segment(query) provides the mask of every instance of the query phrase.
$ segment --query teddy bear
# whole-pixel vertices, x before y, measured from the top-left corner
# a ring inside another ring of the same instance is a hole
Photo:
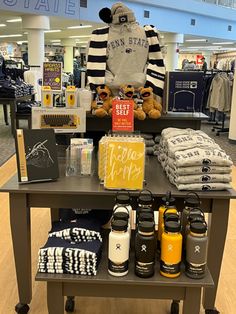
[[[161,117],[162,106],[155,100],[153,95],[153,91],[152,87],[148,86],[150,87],[141,87],[139,88],[140,98],[143,100],[142,109],[146,114],[149,118],[153,119],[157,119]]]
[[[104,117],[108,115],[112,106],[112,98],[110,89],[105,85],[101,85],[96,88],[97,95],[95,99],[96,100],[93,100],[91,105],[92,111],[92,113],[98,117]]]
[[[146,118],[146,114],[145,113],[142,109],[142,105],[136,97],[135,99],[135,88],[131,85],[122,85],[120,88],[119,94],[119,98],[121,99],[132,100],[134,101],[134,118],[141,120],[143,120]]]

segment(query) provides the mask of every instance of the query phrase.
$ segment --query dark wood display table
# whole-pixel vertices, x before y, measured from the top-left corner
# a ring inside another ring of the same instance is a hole
[[[142,121],[135,119],[134,122],[134,126],[135,130],[142,130],[142,132],[155,133],[160,133],[163,129],[168,127],[183,128],[191,128],[197,130],[201,128],[201,121],[206,120],[210,117],[202,113],[192,113],[174,112],[170,112],[165,115],[162,115],[160,119],[156,120],[150,119],[146,119]],[[99,118],[91,114],[87,114],[86,127],[87,131],[108,131],[112,129],[111,122],[111,117]]]
[[[0,104],[3,105],[4,109],[4,116],[6,124],[8,124],[7,110],[5,106],[10,105],[10,111],[11,127],[11,131],[13,136],[15,136],[16,126],[16,117],[17,103],[20,102],[34,99],[35,95],[35,94],[25,96],[16,98],[0,98]]]
[[[208,267],[214,282],[214,288],[207,288],[213,284],[209,273],[204,280],[198,281],[190,280],[184,275],[177,279],[170,280],[160,277],[157,270],[155,277],[148,279],[140,279],[133,275],[132,266],[128,276],[122,279],[110,277],[106,272],[105,258],[100,266],[98,276],[92,278],[66,275],[53,275],[37,274],[37,280],[48,280],[49,314],[62,314],[63,302],[62,294],[73,295],[132,297],[185,299],[184,313],[197,313],[200,305],[196,305],[196,310],[194,310],[195,303],[200,303],[201,287],[204,287],[203,305],[205,309],[213,309],[214,307],[224,248],[227,231],[230,199],[236,199],[236,191],[230,190],[228,191],[212,191],[198,192],[202,202],[202,209],[209,214],[209,222]],[[115,202],[114,198],[116,191],[106,190],[100,184],[97,176],[89,177],[62,177],[57,181],[53,182],[18,185],[17,176],[14,176],[1,188],[0,192],[10,192],[10,219],[15,262],[19,296],[19,302],[23,304],[30,304],[32,297],[31,250],[31,238],[30,207],[51,207],[52,218],[58,215],[56,208],[77,208],[112,209]],[[152,191],[155,198],[156,210],[161,198],[169,189],[177,199],[179,209],[183,209],[183,199],[187,193],[179,191],[169,182],[156,158],[151,156],[146,163],[146,188]],[[55,296],[53,303],[58,303],[55,309],[50,301],[51,296]],[[131,192],[132,196],[137,196],[139,192]],[[193,306],[190,312],[190,302]]]

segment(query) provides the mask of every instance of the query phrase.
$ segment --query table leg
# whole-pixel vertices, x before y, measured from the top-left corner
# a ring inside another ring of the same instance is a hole
[[[193,288],[187,287],[186,290],[185,299],[183,303],[183,314],[190,314],[188,313],[194,314],[198,314],[200,313],[201,295],[201,288]]]
[[[32,283],[31,260],[31,236],[30,213],[30,208],[27,207],[27,194],[19,194],[10,193],[10,220],[12,237],[14,254],[16,272],[18,287],[19,300],[21,304],[30,304],[32,297]]]
[[[205,309],[214,309],[215,305],[216,294],[217,294],[218,283],[221,267],[224,250],[225,242],[227,233],[229,210],[229,200],[214,199],[212,205],[212,212],[209,216],[209,232],[210,230],[208,249],[208,255],[207,264],[214,282],[214,288],[205,288],[203,296],[203,305]]]
[[[47,282],[47,297],[48,313],[51,314],[64,314],[64,300],[62,283],[60,282]]]
[[[59,219],[59,209],[57,208],[51,208],[51,222],[58,221]]]
[[[16,127],[16,100],[12,100],[10,101],[9,102],[10,106],[10,110],[11,126],[11,131],[13,136],[15,137]]]
[[[8,125],[9,125],[8,118],[7,104],[4,104],[3,106],[4,116],[5,124]]]

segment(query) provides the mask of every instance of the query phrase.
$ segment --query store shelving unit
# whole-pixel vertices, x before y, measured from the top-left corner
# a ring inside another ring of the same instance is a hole
[[[196,304],[196,310],[200,305],[201,288],[204,287],[203,304],[204,308],[211,311],[205,313],[214,313],[214,307],[227,230],[229,210],[229,201],[236,198],[236,191],[230,190],[228,191],[211,191],[199,192],[199,196],[202,201],[202,208],[209,214],[209,230],[208,267],[210,272],[204,280],[194,281],[183,275],[174,280],[163,278],[157,273],[152,279],[140,279],[133,274],[132,265],[128,276],[122,279],[112,278],[107,274],[106,257],[103,257],[103,261],[100,266],[98,276],[92,278],[64,275],[48,275],[38,274],[36,280],[46,280],[48,284],[48,294],[49,314],[55,314],[63,313],[62,295],[83,295],[127,297],[185,299],[184,313],[200,313],[194,310],[189,311],[189,304]],[[0,192],[10,192],[10,218],[19,297],[19,303],[16,309],[18,313],[28,313],[28,305],[32,298],[31,244],[30,207],[36,207],[41,209],[51,207],[52,219],[58,218],[58,208],[78,208],[111,209],[114,205],[116,191],[106,190],[101,185],[97,176],[87,177],[69,177],[61,176],[56,182],[39,183],[19,185],[17,181],[17,176],[13,176],[1,189]],[[157,209],[162,196],[169,190],[177,200],[177,205],[179,209],[183,208],[183,203],[186,193],[177,190],[168,180],[156,158],[151,156],[146,163],[146,188],[152,191],[155,199],[154,208]],[[53,296],[57,300],[56,309],[50,300]],[[135,199],[138,195],[138,191],[134,191],[130,194]],[[211,275],[214,282],[214,288],[209,288],[212,284]]]

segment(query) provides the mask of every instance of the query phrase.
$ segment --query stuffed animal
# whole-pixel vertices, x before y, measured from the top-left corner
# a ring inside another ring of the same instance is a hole
[[[101,85],[96,88],[97,95],[96,98],[92,103],[91,108],[92,106],[92,113],[97,116],[102,118],[108,115],[111,107],[112,105],[112,101],[111,92],[109,88],[105,85]]]
[[[141,87],[139,88],[140,98],[143,99],[143,103],[142,107],[143,111],[147,114],[149,118],[153,119],[157,119],[161,117],[162,106],[155,100],[153,95],[153,91],[152,87]]]
[[[137,98],[134,98],[135,94],[135,90],[133,86],[131,85],[122,85],[120,88],[119,95],[120,99],[129,99],[134,101],[134,118],[141,120],[144,120],[146,117],[146,115],[142,109],[142,105]]]

